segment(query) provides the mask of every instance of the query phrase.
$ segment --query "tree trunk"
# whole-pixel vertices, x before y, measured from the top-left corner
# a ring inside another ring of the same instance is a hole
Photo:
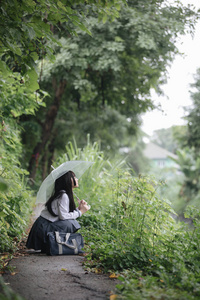
[[[57,130],[55,134],[54,132],[54,135],[51,141],[51,142],[48,147],[48,152],[49,156],[48,154],[47,169],[49,173],[50,170],[54,170],[51,168],[52,164],[52,163],[54,159],[55,142],[57,132]]]
[[[105,107],[105,101],[104,88],[104,79],[102,75],[101,78],[101,87],[102,101],[102,106]]]
[[[45,149],[42,156],[41,160],[41,164],[39,165],[41,165],[42,173],[42,180],[44,180],[47,175],[47,167],[48,153],[47,149]]]
[[[35,178],[37,169],[39,164],[40,158],[48,142],[51,135],[52,129],[54,125],[56,118],[60,105],[61,99],[64,92],[66,85],[66,80],[60,81],[58,85],[55,78],[54,78],[52,83],[54,88],[55,92],[54,100],[52,104],[49,108],[46,115],[45,121],[42,126],[42,131],[41,140],[36,146],[34,150],[31,158],[29,162],[29,165],[28,170],[30,174],[30,178],[34,180]]]
[[[50,142],[48,144],[48,148],[47,145],[44,151],[42,156],[40,165],[41,167],[42,180],[44,180],[49,173],[53,170],[51,167],[52,163],[54,159],[55,141],[57,134],[57,129],[52,135],[51,133]]]

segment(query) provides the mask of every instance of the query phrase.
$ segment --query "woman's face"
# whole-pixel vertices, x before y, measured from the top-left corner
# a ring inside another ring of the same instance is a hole
[[[74,181],[73,178],[71,178],[72,182],[72,189],[75,188],[79,187],[78,180],[74,175],[74,180],[75,178],[76,185],[74,185]]]

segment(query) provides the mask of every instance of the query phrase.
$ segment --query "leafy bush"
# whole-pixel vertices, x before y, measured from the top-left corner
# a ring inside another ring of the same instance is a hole
[[[176,289],[184,290],[197,297],[200,296],[200,278],[198,274],[200,270],[199,255],[200,221],[199,223],[200,212],[196,209],[189,207],[185,217],[193,219],[193,224],[190,228],[186,223],[176,223],[171,214],[176,215],[171,207],[169,201],[160,199],[156,191],[157,187],[163,183],[157,183],[154,179],[142,176],[138,178],[132,177],[127,171],[119,173],[117,177],[112,179],[112,189],[111,186],[111,181],[107,180],[108,187],[103,186],[102,190],[105,194],[107,200],[110,200],[102,212],[104,216],[101,227],[96,229],[91,227],[82,229],[86,237],[86,240],[91,250],[91,256],[93,260],[93,267],[100,268],[106,271],[111,271],[123,272],[126,270],[142,271],[142,276],[150,275],[160,280],[166,288],[172,287]]]
[[[29,173],[21,168],[18,159],[22,152],[19,136],[19,131],[9,119],[9,122],[2,123],[1,133],[0,156],[1,157],[0,170],[1,177],[7,188],[0,189],[0,252],[9,251],[13,250],[15,246],[20,239],[26,226],[29,219],[31,208],[31,192],[28,190],[25,177]]]
[[[103,155],[96,146],[88,144],[82,153],[71,144],[66,147],[68,159],[91,159],[96,162],[80,182],[79,198],[85,198],[91,205],[91,210],[81,218],[82,232],[85,239],[88,258],[85,265],[91,269],[120,273],[122,282],[118,287],[121,299],[197,299],[200,295],[200,278],[199,274],[200,268],[199,258],[200,222],[200,213],[197,208],[188,207],[184,216],[193,220],[191,225],[184,223],[178,222],[172,217],[176,215],[168,199],[161,199],[157,191],[162,188],[163,182],[158,182],[151,176],[144,176],[134,177],[124,162],[104,160]]]

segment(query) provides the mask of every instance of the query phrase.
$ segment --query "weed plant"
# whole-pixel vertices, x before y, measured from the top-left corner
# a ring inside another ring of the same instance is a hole
[[[0,180],[5,183],[5,187],[0,186],[0,254],[4,252],[12,252],[21,238],[30,216],[31,208],[30,203],[32,199],[32,194],[30,190],[27,186],[26,176],[28,172],[20,167],[19,157],[22,155],[22,147],[20,141],[19,132],[12,123],[3,130],[0,130],[0,155],[1,159],[0,168]]]
[[[82,232],[86,242],[87,260],[84,266],[96,272],[111,272],[119,275],[122,284],[118,284],[118,299],[200,299],[200,247],[199,243],[200,237],[200,212],[195,208],[189,206],[184,216],[193,220],[192,225],[178,222],[172,217],[176,214],[168,200],[161,198],[157,191],[164,183],[157,181],[150,176],[143,176],[135,177],[123,161],[113,162],[103,159],[103,153],[99,152],[97,145],[89,145],[81,152],[71,144],[66,147],[68,158],[73,159],[83,159],[88,160],[92,159],[95,163],[84,177],[80,181],[79,197],[87,200],[91,205],[91,210],[81,218]],[[63,156],[59,162],[67,158]]]
[[[192,225],[178,222],[173,218],[176,214],[168,200],[160,197],[158,190],[162,188],[164,182],[155,180],[152,176],[134,176],[134,172],[127,166],[124,160],[118,159],[106,159],[96,143],[90,145],[89,136],[87,146],[82,150],[78,148],[75,141],[66,145],[66,153],[54,163],[55,167],[66,160],[86,160],[95,162],[92,166],[80,180],[80,187],[77,192],[79,198],[87,200],[92,207],[80,220],[82,227],[81,232],[85,240],[85,249],[87,253],[85,264],[85,268],[97,272],[107,272],[118,276],[119,282],[117,286],[117,299],[128,299],[132,300],[149,299],[168,299],[177,300],[200,299],[200,211],[196,208],[188,206],[184,217],[192,219]],[[1,251],[10,251],[22,232],[26,223],[26,216],[29,216],[31,196],[23,179],[25,174],[16,164],[10,169],[11,161],[7,159],[5,153],[2,153],[3,167],[2,171],[9,187],[6,193],[1,191],[0,233]],[[9,159],[14,159],[11,154]]]

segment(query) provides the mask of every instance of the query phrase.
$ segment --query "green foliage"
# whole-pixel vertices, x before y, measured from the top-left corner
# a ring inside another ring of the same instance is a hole
[[[131,142],[128,137],[128,141],[124,140],[124,146],[120,150],[121,155],[124,157],[127,163],[135,173],[136,174],[147,173],[151,165],[151,161],[144,155],[144,150],[145,144],[143,140],[145,135],[142,131],[138,130],[138,132],[136,136],[131,138]]]
[[[42,70],[40,86],[43,90],[48,91],[49,96],[45,98],[46,108],[38,110],[37,115],[28,120],[24,118],[22,125],[26,128],[25,121],[31,122],[33,128],[40,128],[40,135],[33,135],[32,143],[29,143],[29,133],[24,132],[23,137],[27,151],[24,160],[29,169],[31,178],[34,178],[36,172],[45,174],[45,169],[49,170],[52,158],[63,149],[66,140],[71,140],[74,134],[83,148],[85,135],[89,133],[92,141],[99,141],[103,150],[114,153],[123,145],[129,146],[140,125],[140,114],[154,107],[150,97],[151,87],[159,92],[167,67],[177,52],[175,40],[179,34],[184,34],[195,23],[194,19],[196,15],[193,9],[184,7],[178,2],[171,6],[163,1],[154,1],[150,3],[146,1],[129,1],[128,5],[122,4],[119,17],[109,22],[99,22],[97,15],[90,8],[87,13],[87,28],[92,33],[92,37],[81,30],[76,28],[77,35],[68,35],[68,24],[63,23],[54,31],[55,37],[60,44],[54,47],[55,60],[52,62],[45,58],[38,67]],[[39,153],[40,163],[36,169],[32,156]],[[71,30],[75,29],[70,25]],[[59,88],[64,85],[63,89]],[[51,126],[52,130],[48,131]]]
[[[191,149],[185,147],[185,148],[181,150],[177,150],[177,154],[178,158],[177,159],[173,159],[178,165],[180,169],[184,176],[183,181],[180,188],[179,195],[179,203],[177,203],[177,211],[182,212],[183,212],[187,205],[194,205],[199,207],[200,195],[199,193],[200,189],[199,173],[200,167],[200,159],[199,155],[195,155],[195,151],[192,147]]]
[[[192,89],[191,93],[191,97],[193,104],[192,106],[186,109],[187,113],[188,113],[186,119],[188,121],[187,128],[187,133],[186,138],[187,144],[189,147],[193,147],[197,151],[196,152],[198,156],[200,141],[200,133],[199,129],[200,125],[199,125],[200,105],[200,69],[198,69],[194,78],[195,79],[195,83],[191,84]]]
[[[94,160],[94,164],[80,180],[80,188],[77,192],[79,197],[87,200],[92,207],[80,220],[88,254],[85,267],[95,271],[101,270],[118,274],[121,282],[118,286],[119,299],[152,299],[152,295],[157,299],[197,299],[200,295],[200,280],[199,276],[200,266],[199,262],[200,212],[197,208],[188,207],[184,217],[193,221],[189,227],[186,223],[177,223],[172,216],[176,215],[168,200],[160,198],[157,190],[164,182],[158,182],[151,176],[142,176],[136,177],[132,175],[126,164],[114,162],[103,159],[103,153],[99,151],[97,144],[91,145],[90,143],[82,150],[70,143],[66,148],[66,154],[57,163],[70,159],[77,159]]]
[[[75,139],[67,144],[65,149],[65,153],[57,159],[53,165],[57,166],[66,161],[71,160],[79,160],[90,161],[94,162],[94,166],[91,166],[86,172],[82,178],[80,178],[80,187],[78,192],[80,197],[84,197],[85,199],[89,199],[95,195],[97,191],[98,187],[98,182],[102,180],[102,170],[110,169],[108,171],[112,174],[118,166],[122,167],[126,167],[126,163],[125,160],[117,157],[116,156],[114,160],[112,157],[112,163],[109,159],[105,159],[105,153],[100,150],[100,146],[98,142],[91,143],[89,134],[87,140],[86,146],[82,148],[79,148]],[[99,197],[100,203],[102,201]]]
[[[186,126],[172,126],[172,127],[165,129],[164,128],[162,129],[156,130],[151,138],[151,141],[156,144],[172,153],[176,153],[176,150],[182,147],[183,143],[183,138],[184,140],[187,131]]]
[[[120,275],[121,282],[118,286],[118,299],[141,299],[172,299],[176,300],[183,299],[198,299],[200,295],[200,279],[199,275],[200,267],[199,259],[200,243],[200,210],[196,207],[188,206],[185,212],[185,220],[192,220],[191,224],[177,222],[175,218],[176,214],[168,200],[161,198],[157,191],[165,182],[155,180],[152,176],[134,176],[124,161],[106,160],[103,154],[99,149],[97,143],[91,145],[88,139],[88,145],[82,150],[76,146],[76,142],[67,144],[66,154],[58,160],[56,164],[69,160],[78,159],[91,160],[95,163],[80,180],[80,187],[76,192],[81,199],[86,199],[92,208],[79,220],[82,226],[81,231],[85,239],[87,256],[85,267],[96,272],[115,272],[115,276]]]
[[[160,279],[158,277],[147,275],[143,275],[142,271],[131,271],[126,272],[123,276],[119,277],[122,283],[117,285],[118,290],[119,294],[117,299],[130,300],[148,300],[153,299],[158,300],[162,299],[167,300],[192,300],[196,299],[197,300],[199,296],[197,296],[187,293],[189,292],[182,287],[180,285],[178,289],[171,286],[166,286],[167,277]],[[192,280],[196,281],[192,275],[190,278],[187,278],[187,281]]]
[[[192,10],[182,7],[177,3],[173,8],[167,5],[162,1],[148,3],[143,1],[142,3],[130,1],[128,6],[123,5],[121,9],[120,16],[112,22],[99,23],[94,14],[88,14],[87,19],[88,28],[92,33],[92,38],[81,31],[78,32],[79,36],[61,37],[60,41],[62,47],[56,49],[56,61],[52,64],[47,61],[44,66],[42,81],[47,82],[54,77],[59,81],[64,78],[72,85],[70,90],[72,94],[73,89],[79,93],[81,102],[92,102],[93,106],[108,104],[127,115],[131,117],[134,111],[144,111],[152,106],[150,99],[150,88],[157,88],[162,81],[161,74],[166,71],[166,67],[171,60],[173,55],[177,52],[174,42],[178,34],[184,34],[188,27],[193,14]],[[60,29],[65,30],[65,27]]]
[[[19,118],[23,115],[23,118],[30,121],[30,114],[35,114],[39,106],[44,106],[43,99],[47,94],[46,92],[39,90],[39,81],[42,74],[42,68],[38,70],[38,61],[47,58],[52,62],[54,58],[55,45],[61,45],[58,40],[54,38],[53,31],[64,23],[68,34],[76,34],[76,27],[88,34],[91,34],[85,25],[87,18],[87,10],[90,10],[101,19],[108,15],[109,17],[114,18],[118,16],[118,11],[124,1],[94,1],[90,0],[86,2],[81,0],[73,1],[61,1],[49,0],[48,2],[44,0],[37,2],[31,0],[25,1],[9,0],[0,2],[0,45],[1,49],[0,58],[0,98],[1,96],[0,109],[1,113],[0,118],[0,157],[1,161],[0,166],[0,251],[12,251],[21,236],[28,220],[31,206],[31,193],[27,187],[26,177],[29,173],[20,166],[20,157],[26,158],[23,154],[24,150],[21,143],[20,134],[21,129],[18,125]],[[29,129],[29,139],[32,143],[34,133],[37,139],[38,133],[38,128],[34,128],[31,133]],[[25,129],[32,127],[32,123],[30,122]],[[73,30],[70,29],[73,23]]]
[[[77,35],[76,28],[91,35],[86,25],[88,11],[92,11],[94,15],[99,16],[100,20],[107,15],[114,19],[117,15],[123,1],[98,1],[98,2],[90,0],[86,2],[81,0],[73,1],[59,1],[51,0],[47,2],[43,0],[37,3],[33,0],[25,1],[1,1],[0,6],[0,37],[1,35],[0,44],[1,49],[0,58],[0,85],[1,89],[0,93],[1,99],[0,107],[2,119],[15,117],[15,121],[18,121],[18,117],[22,115],[28,119],[27,115],[34,114],[40,106],[44,106],[43,99],[48,94],[44,91],[41,91],[39,85],[43,69],[38,67],[38,62],[46,58],[51,62],[55,59],[54,55],[55,47],[62,44],[54,37],[54,33],[63,23],[68,34]]]
[[[176,131],[176,135],[181,142],[180,144],[180,149],[177,150],[177,154],[178,158],[174,160],[178,165],[180,170],[183,175],[183,180],[180,184],[178,199],[175,205],[176,209],[179,213],[183,213],[187,205],[195,205],[199,207],[200,193],[200,182],[199,180],[200,164],[199,147],[200,143],[199,126],[200,104],[200,69],[198,69],[195,78],[195,82],[191,86],[193,89],[191,95],[193,105],[185,110],[189,113],[185,119],[189,122],[184,129],[185,132],[181,131]]]
[[[21,169],[18,158],[22,152],[22,148],[19,137],[19,131],[15,123],[7,122],[7,118],[2,124],[0,146],[0,154],[1,160],[0,169],[0,173],[2,181],[7,188],[0,190],[0,252],[13,250],[13,249],[22,236],[23,232],[28,220],[30,211],[30,206],[31,194],[27,187],[25,176],[27,175],[27,171]]]
[[[63,140],[72,140],[74,135],[80,146],[84,147],[85,143],[85,136],[89,133],[92,142],[97,141],[101,144],[101,149],[109,152],[116,153],[118,149],[124,145],[125,138],[129,135],[131,130],[133,132],[131,123],[127,121],[126,116],[121,115],[118,111],[110,107],[106,107],[96,115],[95,110],[90,110],[90,118],[88,118],[88,111],[86,110],[79,112],[65,112],[61,110],[58,115],[58,119],[55,125],[55,130],[60,132],[60,136],[56,136],[55,144],[58,151],[61,151],[63,148]],[[73,131],[68,129],[73,128]]]
[[[172,238],[171,231],[175,224],[172,218],[168,218],[165,224],[163,221],[169,216],[169,212],[173,212],[167,201],[161,201],[156,195],[155,182],[147,178],[142,177],[138,178],[131,177],[129,173],[118,173],[118,177],[112,179],[112,189],[105,186],[101,187],[104,192],[107,201],[101,204],[106,207],[107,213],[105,217],[106,221],[106,226],[111,229],[108,235],[105,230],[105,236],[101,236],[102,241],[100,246],[93,252],[93,257],[99,257],[101,262],[102,259],[104,268],[120,270],[135,267],[141,268],[142,266],[147,268],[150,267],[149,259],[155,258],[155,264],[158,259],[156,255],[166,255],[168,249],[158,249],[158,245],[167,243]],[[164,239],[162,235],[164,231],[168,233]],[[108,185],[111,184],[110,179]]]
[[[39,59],[46,56],[51,60],[54,58],[53,53],[54,48],[53,45],[57,43],[53,35],[53,26],[57,27],[60,24],[65,23],[68,31],[72,34],[77,34],[75,28],[78,28],[90,34],[90,32],[85,24],[87,19],[85,12],[89,9],[96,12],[100,18],[109,15],[113,17],[117,17],[122,1],[113,1],[108,4],[107,1],[98,1],[98,2],[90,0],[85,5],[84,1],[79,0],[73,2],[64,0],[62,1],[49,0],[47,4],[46,0],[42,0],[37,3],[32,0],[26,1],[22,0],[20,3],[16,0],[12,1],[2,1],[0,5],[1,24],[0,35],[3,38],[0,40],[1,52],[1,61],[0,65],[3,77],[5,73],[10,74],[11,77],[16,72],[22,76],[24,81],[28,81],[29,86],[33,91],[38,89],[39,87],[37,80],[38,76],[36,69],[36,64]],[[72,31],[70,24],[76,25],[75,26]]]

